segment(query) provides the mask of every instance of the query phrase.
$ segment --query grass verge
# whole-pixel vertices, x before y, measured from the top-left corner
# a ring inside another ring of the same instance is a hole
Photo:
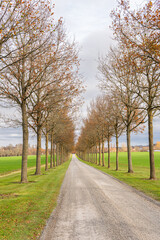
[[[156,173],[157,179],[155,180],[149,180],[149,168],[148,157],[148,153],[134,153],[132,154],[133,164],[134,173],[131,173],[133,174],[127,172],[127,163],[126,158],[123,157],[127,154],[124,153],[120,154],[120,156],[119,171],[115,171],[115,161],[114,154],[115,153],[111,154],[111,166],[109,170],[107,167],[107,153],[105,156],[106,167],[98,166],[96,164],[84,161],[79,158],[78,159],[87,164],[118,179],[124,182],[140,191],[157,200],[160,201],[160,159],[158,160],[159,153],[157,154],[156,152]],[[159,161],[159,165],[158,167],[158,163]]]
[[[68,161],[54,169],[49,169],[46,173],[43,166],[42,171],[42,175],[38,176],[34,175],[35,170],[28,170],[28,184],[19,184],[20,174],[16,174],[8,176],[1,178],[0,187],[0,239],[3,240],[14,240],[12,239],[21,240],[36,239],[40,236],[41,232],[45,225],[46,221],[49,217],[51,213],[56,206],[57,197],[58,197],[60,189],[62,183],[67,169],[69,165],[70,161]]]

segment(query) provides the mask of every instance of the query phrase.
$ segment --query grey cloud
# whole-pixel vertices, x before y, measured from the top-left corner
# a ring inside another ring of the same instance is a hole
[[[97,60],[99,55],[104,55],[108,51],[109,47],[112,43],[112,33],[108,26],[112,23],[109,15],[112,9],[116,7],[118,1],[114,0],[110,1],[111,0],[83,0],[79,1],[71,0],[56,0],[52,2],[55,3],[55,19],[58,19],[59,17],[63,17],[66,24],[67,32],[69,32],[69,35],[74,37],[79,44],[81,50],[80,55],[81,60],[80,71],[83,75],[87,86],[87,90],[84,95],[84,99],[85,103],[81,110],[81,115],[86,117],[87,111],[87,107],[92,99],[99,95],[100,91],[97,86],[98,82],[96,78],[97,72]],[[10,143],[14,144],[22,142],[22,135],[21,128],[8,128],[2,129],[1,127],[0,132],[0,145],[7,145]],[[148,142],[147,131],[146,127],[144,134],[132,135],[132,144],[138,142],[142,142],[146,144]],[[159,119],[155,120],[154,129],[154,141],[158,141],[160,134]],[[145,1],[141,0],[131,0],[132,5],[139,4]],[[36,141],[34,136],[30,138],[30,143],[35,145]],[[125,135],[120,138],[121,143],[126,140]]]

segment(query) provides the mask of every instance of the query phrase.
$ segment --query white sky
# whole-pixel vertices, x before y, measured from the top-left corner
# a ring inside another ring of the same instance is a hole
[[[68,33],[70,37],[75,39],[78,44],[80,48],[80,56],[81,62],[80,67],[80,71],[82,74],[85,81],[85,85],[87,86],[84,96],[85,103],[81,109],[81,113],[79,114],[83,117],[86,116],[87,106],[91,100],[101,93],[97,85],[98,85],[98,81],[96,77],[97,73],[97,60],[99,55],[104,55],[108,50],[111,44],[113,44],[112,33],[109,27],[111,23],[110,13],[113,8],[116,8],[117,3],[116,0],[82,0],[78,1],[74,0],[55,0],[55,19],[62,17],[65,22],[66,28]],[[22,140],[21,133],[21,129],[0,129],[0,145],[4,145],[20,143]],[[132,145],[141,144],[148,145],[147,132],[147,127],[144,134],[132,136]],[[155,136],[154,141],[160,140],[160,128],[158,122],[153,127],[155,127]],[[144,0],[131,0],[131,5],[135,8],[145,2]],[[30,143],[35,145],[35,138],[31,138]],[[125,135],[120,140],[120,142],[125,142]]]

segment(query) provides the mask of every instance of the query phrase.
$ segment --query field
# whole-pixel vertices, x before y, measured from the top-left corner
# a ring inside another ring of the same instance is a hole
[[[137,171],[141,171],[140,169],[142,168],[144,171],[144,168],[148,169],[148,175],[149,173],[149,153],[147,152],[132,152],[132,156],[133,170]],[[119,164],[120,170],[127,171],[128,167],[127,169],[128,164],[127,159],[127,152],[120,152],[119,155]],[[155,152],[154,155],[155,161],[155,165],[157,172],[158,174],[159,172],[159,179],[160,177],[160,152]],[[111,168],[113,169],[115,168],[116,160],[116,153],[111,153]],[[107,167],[107,161],[108,155],[106,152],[105,157],[105,164]]]
[[[28,184],[20,184],[20,173],[15,173],[11,175],[1,177],[0,182],[0,240],[11,240],[15,239],[18,240],[37,239],[45,225],[46,221],[49,217],[51,213],[56,206],[57,197],[58,197],[60,189],[62,183],[67,169],[69,165],[70,161],[68,161],[54,169],[49,169],[46,173],[43,166],[42,169],[42,175],[38,176],[34,175],[35,170],[33,169],[28,170]]]
[[[22,169],[21,168],[21,161],[22,157],[20,156],[15,156],[13,157],[0,157],[0,175],[1,175],[12,172],[18,170]],[[36,156],[28,156],[28,168],[31,167],[37,166],[36,165]],[[41,157],[41,164],[45,164],[45,157],[43,154]]]
[[[155,152],[155,158],[156,174],[157,180],[149,180],[149,171],[150,173],[149,166],[149,153],[147,152],[133,152],[132,155],[133,167],[134,173],[132,174],[127,173],[127,153],[120,152],[119,155],[119,171],[115,171],[116,155],[115,153],[111,153],[111,167],[109,170],[107,167],[107,154],[105,154],[105,167],[97,166],[96,165],[96,164],[89,163],[85,161],[84,162],[96,168],[113,176],[143,192],[157,200],[160,200],[160,152]]]

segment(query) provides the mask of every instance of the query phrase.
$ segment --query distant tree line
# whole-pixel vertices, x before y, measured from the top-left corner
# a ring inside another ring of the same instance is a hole
[[[4,146],[0,147],[0,157],[16,156],[22,156],[22,152],[23,146],[22,144],[17,144],[14,146],[11,144],[7,145],[9,146]],[[29,144],[28,150],[28,154],[31,155],[36,155],[36,147],[34,146],[30,146]],[[45,154],[45,150],[43,149],[42,148],[42,153]]]
[[[143,123],[147,121],[148,125],[149,159],[150,157],[150,179],[156,179],[155,170],[153,136],[153,118],[157,115],[159,115],[160,105],[160,22],[159,18],[160,14],[160,3],[158,0],[150,1],[137,10],[131,10],[128,0],[122,0],[118,2],[117,9],[112,11],[112,29],[114,34],[116,46],[111,48],[106,56],[100,57],[98,66],[100,87],[104,94],[91,103],[88,112],[88,116],[84,121],[84,125],[81,131],[81,135],[78,141],[77,148],[77,152],[81,158],[88,160],[87,153],[94,151],[96,157],[95,162],[104,166],[104,141],[108,141],[108,169],[110,166],[110,145],[111,137],[116,137],[116,170],[118,170],[118,139],[122,132],[126,131],[128,159],[128,172],[132,174],[133,170],[131,155],[131,141],[130,136],[132,131],[143,131]],[[97,145],[99,153],[99,158],[97,161]],[[102,160],[101,157],[101,151],[102,153]]]
[[[54,6],[51,0],[37,0],[33,1],[27,0],[23,1],[19,0],[5,0],[0,2],[0,11],[1,15],[0,20],[0,98],[4,107],[14,107],[19,112],[20,118],[13,120],[15,125],[21,124],[23,133],[22,164],[21,179],[23,183],[27,182],[27,163],[28,149],[29,129],[31,129],[36,133],[37,137],[36,166],[36,170],[35,174],[41,174],[41,140],[42,136],[46,138],[46,171],[48,168],[48,142],[51,141],[51,162],[50,167],[55,166],[55,148],[57,153],[57,165],[66,160],[74,144],[74,124],[72,114],[75,110],[79,101],[78,97],[83,88],[79,75],[79,65],[78,52],[76,43],[68,38],[61,18],[57,21],[54,20]]]
[[[22,154],[22,144],[18,144],[14,146],[11,144],[10,145],[2,147],[0,147],[0,157],[15,156],[21,156]]]

